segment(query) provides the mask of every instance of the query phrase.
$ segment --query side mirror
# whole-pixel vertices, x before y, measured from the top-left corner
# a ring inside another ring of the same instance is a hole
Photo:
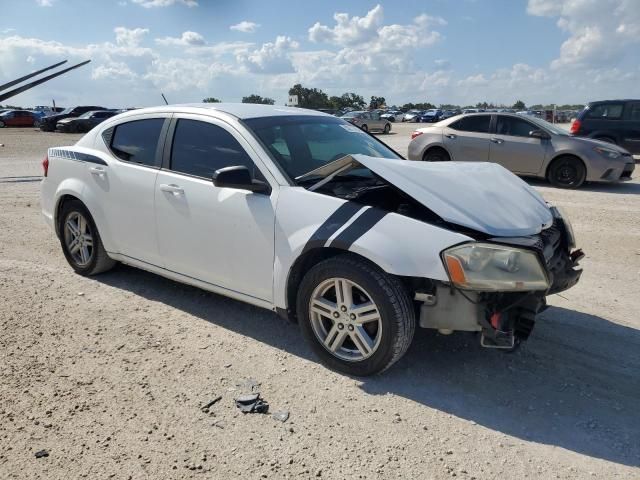
[[[534,130],[529,132],[529,136],[535,138],[537,138],[543,140],[547,140],[551,138],[549,134],[546,132],[542,130]]]
[[[267,183],[258,180],[252,179],[249,169],[245,166],[230,166],[215,171],[212,177],[213,184],[218,187],[248,190],[257,193],[268,194],[272,191]]]

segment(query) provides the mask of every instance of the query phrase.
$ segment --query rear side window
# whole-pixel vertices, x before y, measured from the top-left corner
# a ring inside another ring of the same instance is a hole
[[[534,130],[539,130],[534,125],[522,119],[505,116],[498,116],[496,130],[497,135],[519,136],[522,137],[528,137],[530,132]]]
[[[174,136],[171,157],[171,170],[187,174],[210,179],[215,171],[222,168],[232,166],[246,166],[256,176],[257,172],[252,161],[243,148],[233,136],[223,128],[209,123],[194,120],[180,119],[177,124]]]
[[[632,103],[628,104],[628,119],[634,121],[640,121],[640,102],[634,102],[636,103]]]
[[[595,105],[589,108],[587,112],[587,118],[598,119],[620,119],[622,115],[624,105],[621,103],[604,103]]]
[[[158,166],[156,162],[156,150],[162,127],[164,123],[164,119],[147,119],[143,120],[137,120],[117,125],[113,134],[111,142],[111,149],[116,156],[121,159],[126,161],[149,166]]]
[[[489,133],[489,128],[491,116],[489,115],[475,115],[464,117],[448,126],[456,130],[473,132],[484,133]]]

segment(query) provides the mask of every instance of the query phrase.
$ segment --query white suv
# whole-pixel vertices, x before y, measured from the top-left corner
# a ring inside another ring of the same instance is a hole
[[[371,135],[334,116],[300,109],[248,104],[203,104],[152,108],[123,113],[105,121],[72,146],[51,148],[43,162],[42,211],[57,235],[70,266],[81,275],[93,275],[110,269],[118,261],[277,312],[299,323],[312,348],[328,366],[355,375],[375,374],[389,367],[405,353],[412,339],[417,318],[420,326],[450,333],[454,330],[480,332],[482,345],[510,349],[532,330],[535,314],[544,307],[545,296],[576,284],[581,271],[575,268],[580,252],[573,252],[573,236],[567,222],[523,181],[495,164],[436,164],[406,161]]]

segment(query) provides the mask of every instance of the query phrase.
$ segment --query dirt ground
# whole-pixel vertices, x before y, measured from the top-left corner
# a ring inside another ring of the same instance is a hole
[[[329,371],[317,362],[302,341],[298,327],[268,312],[125,266],[89,279],[75,275],[66,263],[57,240],[41,218],[39,207],[40,162],[47,147],[73,143],[78,136],[3,128],[0,137],[0,247],[0,478],[9,479],[329,478],[334,479],[538,479],[640,479],[640,317],[640,181],[617,185],[589,185],[577,191],[561,191],[539,181],[531,182],[549,201],[567,208],[579,240],[587,255],[582,280],[576,288],[550,298],[551,308],[542,314],[530,340],[514,355],[482,349],[475,337],[419,331],[407,356],[382,376],[360,380]],[[284,410],[291,414],[284,424],[269,415],[239,413],[233,403],[235,395],[258,389],[274,412]],[[386,140],[404,154],[413,125],[396,125]],[[223,398],[204,412],[201,407],[219,396]],[[44,449],[49,456],[36,457]]]

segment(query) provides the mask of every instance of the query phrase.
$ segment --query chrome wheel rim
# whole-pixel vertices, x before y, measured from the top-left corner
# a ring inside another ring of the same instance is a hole
[[[92,260],[94,249],[94,241],[89,223],[81,213],[77,212],[71,212],[66,218],[64,226],[64,239],[67,250],[72,259],[78,266],[83,267],[89,264]]]
[[[354,282],[343,278],[330,278],[319,284],[312,293],[309,305],[310,319],[312,329],[316,337],[327,351],[339,359],[352,362],[362,361],[372,356],[380,346],[382,335],[382,320],[378,307],[367,292],[360,286]]]

